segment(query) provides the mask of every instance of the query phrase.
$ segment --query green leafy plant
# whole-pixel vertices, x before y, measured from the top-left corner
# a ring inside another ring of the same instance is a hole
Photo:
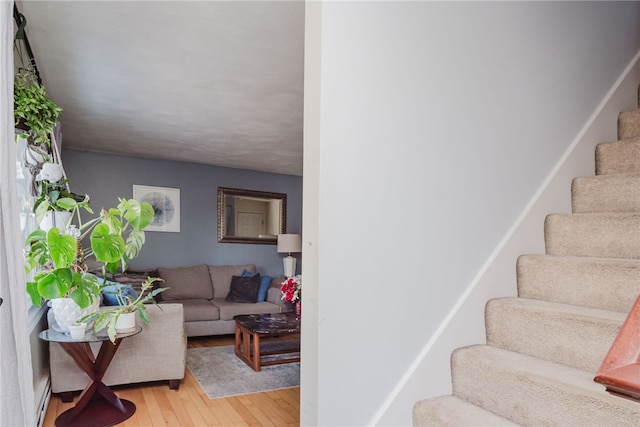
[[[82,195],[75,193],[69,191],[66,186],[67,179],[52,183],[45,180],[40,181],[40,195],[34,203],[33,211],[35,213],[38,224],[48,211],[67,211],[72,212],[75,207],[81,207],[88,206],[89,199],[87,195]]]
[[[119,288],[116,297],[119,305],[87,315],[77,321],[82,322],[89,323],[95,320],[94,330],[98,331],[106,327],[108,335],[111,341],[114,341],[117,333],[116,328],[116,324],[119,317],[125,313],[138,313],[139,317],[148,325],[150,322],[150,316],[145,305],[150,302],[156,304],[154,297],[169,288],[157,288],[153,289],[153,283],[157,281],[162,281],[162,279],[149,277],[142,285],[140,294],[135,298],[123,294],[122,289],[124,288]]]
[[[19,127],[21,122],[26,126],[28,135],[36,145],[50,145],[50,135],[53,131],[55,127],[62,109],[51,100],[33,72],[29,71],[25,71],[16,74],[14,80],[14,107],[15,125]]]
[[[129,260],[137,256],[145,241],[144,229],[153,222],[154,214],[153,207],[147,203],[140,203],[133,199],[119,199],[118,207],[107,210],[102,210],[99,216],[83,223],[80,213],[80,208],[93,215],[87,197],[80,203],[71,198],[60,199],[55,203],[70,207],[79,225],[69,227],[65,233],[55,227],[46,232],[42,230],[36,230],[29,235],[26,241],[28,248],[25,254],[25,269],[27,273],[35,271],[34,279],[26,284],[27,291],[34,305],[40,305],[43,299],[47,300],[55,298],[70,297],[82,308],[88,307],[99,294],[100,288],[96,276],[86,273],[85,258],[92,256],[103,265],[103,274],[107,270],[115,274],[119,266],[125,271]],[[89,236],[90,247],[85,250],[80,243],[85,236]]]

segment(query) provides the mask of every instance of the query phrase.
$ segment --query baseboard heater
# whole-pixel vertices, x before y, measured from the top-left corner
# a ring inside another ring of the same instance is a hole
[[[49,376],[47,379],[41,383],[44,383],[34,391],[35,393],[34,399],[36,403],[36,408],[35,412],[36,418],[36,424],[38,427],[42,427],[44,422],[51,396],[51,381]]]

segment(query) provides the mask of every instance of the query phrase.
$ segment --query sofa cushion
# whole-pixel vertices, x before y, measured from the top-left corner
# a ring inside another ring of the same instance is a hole
[[[233,320],[233,317],[237,315],[250,314],[277,313],[281,311],[280,306],[269,302],[247,303],[238,303],[225,301],[225,298],[214,298],[212,302],[219,310],[221,320]]]
[[[230,302],[245,303],[253,303],[257,302],[259,288],[261,279],[259,273],[252,276],[232,276],[230,285],[230,289],[225,299]]]
[[[212,304],[212,300],[200,299],[186,299],[184,300],[176,300],[171,303],[180,303],[183,305],[184,313],[184,322],[199,321],[214,321],[220,319],[220,313],[218,307]],[[160,304],[161,308],[164,303]]]
[[[209,265],[208,268],[211,282],[213,286],[213,298],[225,298],[229,292],[232,276],[240,276],[244,270],[251,272],[255,272],[256,270],[254,264],[248,264],[244,265],[231,266],[233,265],[215,266]]]
[[[199,265],[179,268],[158,268],[159,277],[164,280],[161,286],[170,288],[162,293],[162,297],[163,301],[172,301],[188,299],[211,299],[213,296],[213,290],[207,266],[204,263]]]

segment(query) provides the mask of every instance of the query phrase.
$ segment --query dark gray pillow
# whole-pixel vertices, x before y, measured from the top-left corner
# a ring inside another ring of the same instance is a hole
[[[253,303],[257,302],[259,288],[261,280],[259,274],[251,277],[243,276],[232,276],[229,293],[228,293],[225,301],[243,303]]]

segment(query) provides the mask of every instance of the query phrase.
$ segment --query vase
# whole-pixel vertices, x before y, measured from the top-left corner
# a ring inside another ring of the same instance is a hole
[[[78,319],[86,315],[91,314],[97,311],[99,306],[99,298],[96,298],[92,304],[82,310],[72,298],[56,298],[49,301],[56,324],[51,327],[60,332],[69,333],[70,329],[70,325],[74,324]]]
[[[296,302],[294,305],[295,314],[297,318],[300,318],[301,316],[301,304],[300,302]]]
[[[48,232],[51,228],[56,227],[63,233],[64,233],[69,222],[72,216],[72,212],[66,211],[47,211],[42,219],[40,223],[40,228],[46,232]]]
[[[134,331],[136,326],[135,319],[135,312],[126,312],[128,313],[123,313],[118,316],[115,327],[117,333],[123,333],[130,332]]]

